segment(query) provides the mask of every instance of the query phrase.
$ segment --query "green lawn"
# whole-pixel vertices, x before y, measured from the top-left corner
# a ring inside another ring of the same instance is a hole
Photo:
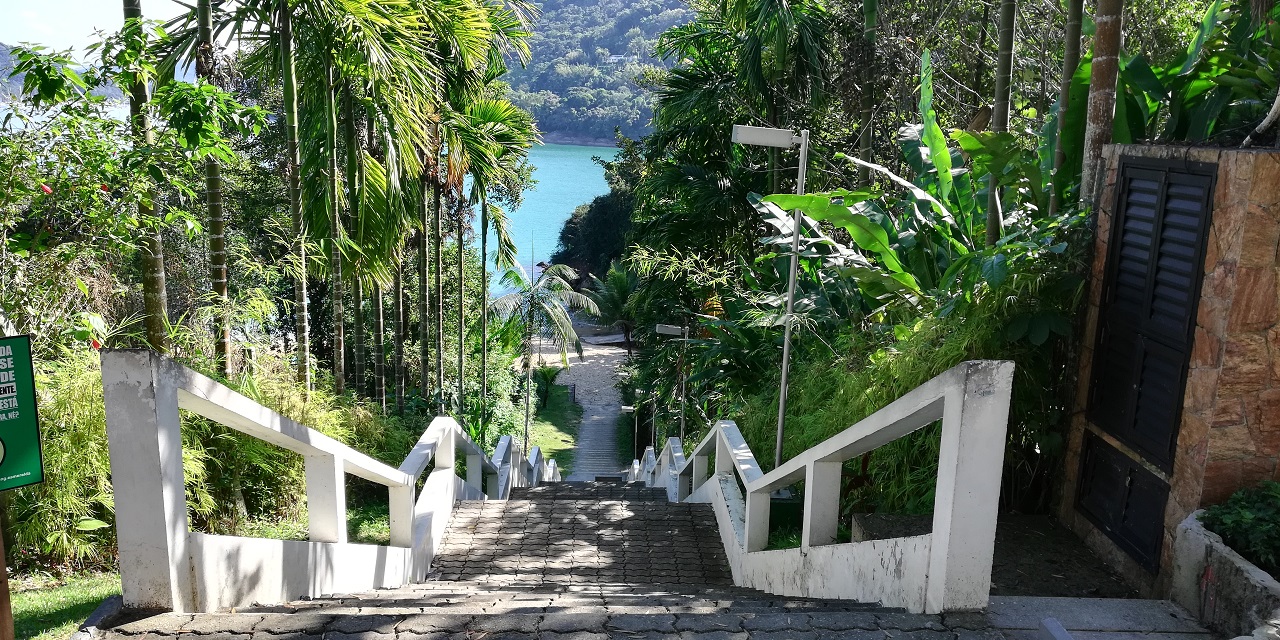
[[[121,593],[119,573],[88,573],[54,579],[35,577],[14,580],[11,584],[16,637],[20,639],[43,640],[66,640],[97,607],[104,598]]]
[[[534,446],[539,446],[544,458],[554,459],[561,471],[563,476],[567,476],[574,460],[576,437],[582,416],[582,408],[570,398],[568,387],[561,385],[552,385],[547,406],[538,409],[530,426],[530,450]]]

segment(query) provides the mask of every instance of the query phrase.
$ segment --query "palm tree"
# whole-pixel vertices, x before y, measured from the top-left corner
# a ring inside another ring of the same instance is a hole
[[[1111,141],[1115,110],[1119,55],[1122,35],[1121,28],[1121,16],[1123,8],[1123,0],[1098,0],[1095,18],[1096,28],[1093,43],[1093,56],[1091,65],[1089,93],[1086,111],[1086,125],[1082,166],[1080,193],[1081,205],[1092,206],[1093,189],[1103,146]]]
[[[472,178],[471,203],[479,203],[480,211],[481,273],[482,298],[488,299],[488,231],[492,229],[499,243],[495,262],[498,267],[505,269],[515,264],[516,248],[508,233],[506,213],[489,202],[489,190],[503,182],[513,191],[520,187],[513,184],[519,177],[520,166],[527,160],[529,149],[537,139],[538,133],[530,115],[505,99],[485,98],[472,102],[466,109],[467,126],[462,131],[469,135],[461,136],[460,145],[465,149],[469,172]],[[488,317],[481,313],[481,398],[487,398],[488,347]],[[464,341],[462,307],[463,263],[461,253],[458,262],[459,312],[459,372],[464,370]],[[459,398],[464,393],[461,378],[458,383]],[[466,226],[459,220],[459,229]]]
[[[163,245],[159,229],[155,228],[145,234],[143,246],[144,323],[148,342],[151,348],[160,352],[167,352],[167,292]],[[134,139],[141,145],[150,145],[154,139],[146,109],[149,98],[148,80],[140,75],[130,89],[130,118]],[[142,12],[140,0],[123,0],[123,10],[126,29],[141,29]],[[138,219],[149,220],[156,214],[151,203],[156,201],[154,189],[150,197],[138,200]]]
[[[597,319],[607,325],[618,328],[622,331],[628,355],[632,355],[632,333],[636,325],[632,305],[632,298],[638,286],[638,277],[615,260],[610,267],[603,281],[592,274],[591,279],[591,290],[586,293],[595,303],[599,311]]]
[[[374,399],[385,414],[387,406],[386,384],[385,318],[383,288],[375,282],[373,289],[374,323]]]
[[[998,50],[995,80],[995,96],[992,120],[992,131],[999,133],[1007,131],[1009,120],[1015,10],[1014,0],[1001,0],[999,19]],[[1001,235],[1002,220],[998,182],[998,176],[992,173],[989,180],[988,204],[985,233],[987,246],[995,246]]]
[[[222,190],[221,166],[212,154],[205,158],[206,203],[208,211],[209,257],[211,269],[211,288],[221,309],[214,315],[215,331],[215,356],[219,372],[226,377],[230,377],[230,321],[225,309],[229,302],[225,224]],[[212,38],[212,15],[211,0],[197,0],[198,39],[196,54],[196,71],[199,78],[210,82],[214,75],[216,61]]]
[[[568,365],[568,348],[571,344],[579,357],[583,355],[582,347],[569,314],[572,310],[583,310],[594,315],[600,313],[595,303],[588,297],[575,291],[569,283],[577,278],[576,272],[566,265],[550,265],[532,282],[521,265],[516,266],[505,271],[500,282],[512,292],[495,299],[490,305],[492,311],[501,318],[519,323],[523,329],[523,362],[526,378],[524,394],[525,414],[524,446],[527,451],[531,411],[530,399],[532,390],[533,352],[533,338],[535,334],[559,348],[563,364]]]
[[[310,344],[305,279],[312,266],[306,256],[306,241],[313,235],[329,239],[331,275],[340,279],[343,249],[357,250],[362,276],[384,285],[389,284],[402,230],[414,223],[413,198],[402,189],[403,177],[421,174],[420,149],[426,148],[430,139],[430,121],[437,108],[431,88],[440,77],[440,65],[433,48],[441,38],[466,44],[465,48],[482,50],[489,39],[486,23],[473,17],[484,13],[469,2],[445,2],[438,6],[385,0],[243,0],[230,11],[215,6],[214,34],[249,37],[266,43],[251,55],[251,65],[265,76],[274,74],[283,79],[290,205],[297,242],[298,277],[295,289],[300,379],[310,385]],[[346,136],[348,158],[354,157],[363,184],[349,241],[334,212],[338,198],[334,157],[338,150],[335,107],[337,90],[356,90],[368,122],[368,140],[378,142],[379,158],[367,153],[372,143],[356,150],[350,143],[354,136]],[[182,56],[195,44],[196,34],[188,29],[175,31],[174,53]]]

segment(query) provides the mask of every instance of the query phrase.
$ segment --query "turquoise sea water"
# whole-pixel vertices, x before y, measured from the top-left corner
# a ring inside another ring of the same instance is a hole
[[[524,201],[518,209],[509,213],[511,236],[518,248],[518,261],[532,274],[532,266],[541,261],[547,261],[556,248],[561,228],[576,207],[608,192],[602,167],[591,159],[596,156],[611,160],[616,154],[616,148],[547,144],[531,149],[529,156],[535,170],[536,187],[524,194]],[[495,275],[493,289],[500,289]],[[490,235],[490,253],[495,239]]]

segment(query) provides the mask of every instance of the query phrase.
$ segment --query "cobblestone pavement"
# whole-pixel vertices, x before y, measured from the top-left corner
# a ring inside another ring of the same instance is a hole
[[[1111,610],[1082,611],[1071,599],[1008,599],[1002,610],[983,613],[921,615],[848,601],[782,597],[733,586],[712,511],[708,505],[669,504],[661,491],[617,484],[565,484],[516,491],[510,502],[461,502],[434,565],[435,578],[425,583],[358,594],[339,594],[281,605],[248,607],[228,612],[190,615],[167,613],[129,622],[121,618],[104,634],[108,640],[456,640],[542,639],[553,640],[642,640],[656,638],[761,640],[765,639],[960,640],[1036,640],[1040,614],[1085,620],[1090,640],[1212,640],[1192,622],[1171,615],[1168,603],[1138,600],[1158,606],[1136,619],[1131,608],[1109,600]],[[1118,618],[1141,633],[1107,633],[1107,617]],[[1162,636],[1151,631],[1177,632]]]
[[[707,505],[666,503],[665,491],[613,484],[565,483],[514,491],[511,501],[461,502],[456,508],[445,541],[433,565],[443,580],[485,580],[506,579],[578,583],[603,582],[667,583],[733,585],[713,512]]]

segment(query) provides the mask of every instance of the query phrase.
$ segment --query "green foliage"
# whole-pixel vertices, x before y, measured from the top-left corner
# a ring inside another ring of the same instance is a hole
[[[533,380],[537,389],[536,393],[538,401],[538,405],[539,409],[545,408],[549,401],[557,377],[562,367],[554,366],[541,366],[534,369],[533,374]]]
[[[652,98],[636,81],[666,66],[651,55],[660,32],[688,21],[694,13],[682,2],[666,0],[583,2],[579,0],[551,0],[541,3],[542,15],[528,44],[533,56],[526,67],[513,69],[509,77],[514,102],[534,114],[541,128],[555,139],[571,141],[612,140],[616,128],[633,138],[646,132],[652,113]]]
[[[1242,489],[1233,494],[1225,503],[1209,507],[1200,518],[1206,528],[1221,536],[1226,543],[1247,559],[1273,575],[1280,576],[1280,482],[1264,481],[1255,487]]]

